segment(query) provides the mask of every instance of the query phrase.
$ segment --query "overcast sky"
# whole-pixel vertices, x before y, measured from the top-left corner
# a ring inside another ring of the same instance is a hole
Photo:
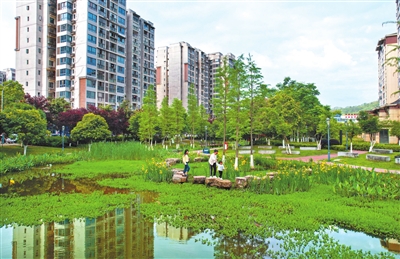
[[[341,1],[262,1],[150,1],[139,1],[127,0],[127,7],[138,13],[141,17],[152,22],[155,27],[155,48],[183,41],[207,53],[217,52],[232,53],[237,56],[251,54],[262,71],[265,83],[274,86],[288,76],[297,81],[307,83],[315,83],[320,93],[320,102],[331,107],[341,107],[357,105],[378,100],[377,54],[375,50],[378,40],[386,35],[397,31],[394,23],[381,26],[383,22],[396,20],[396,0],[358,1],[345,0]],[[15,0],[0,0],[0,26],[2,34],[0,42],[0,68],[15,67]]]

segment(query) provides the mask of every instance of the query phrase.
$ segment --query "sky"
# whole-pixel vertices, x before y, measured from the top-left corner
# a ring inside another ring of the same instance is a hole
[[[152,22],[155,27],[155,48],[183,41],[207,53],[219,52],[246,56],[251,55],[264,76],[264,83],[273,87],[287,77],[299,82],[315,84],[320,93],[319,98],[322,104],[337,107],[353,106],[376,101],[378,97],[377,53],[375,49],[378,41],[386,35],[396,32],[396,24],[383,22],[396,21],[396,5],[395,0],[360,1],[356,0],[284,1],[261,0],[255,1],[170,1],[166,0],[152,1],[127,0],[127,8],[132,9],[144,19]],[[15,0],[0,0],[0,25],[2,36],[0,43],[0,68],[15,67]]]

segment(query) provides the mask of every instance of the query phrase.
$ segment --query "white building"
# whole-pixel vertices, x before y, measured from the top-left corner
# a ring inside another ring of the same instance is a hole
[[[71,102],[71,108],[87,107],[91,105],[99,106],[108,105],[115,108],[126,99],[133,102],[132,89],[131,70],[127,68],[132,59],[131,50],[127,49],[127,43],[133,41],[134,31],[127,28],[129,16],[132,12],[127,15],[126,6],[126,0],[89,0],[85,1],[77,0],[36,0],[32,1],[17,2],[17,15],[16,72],[17,80],[25,87],[25,91],[33,96],[62,97]],[[140,108],[141,97],[132,106]],[[149,78],[143,78],[143,84],[151,82]],[[151,32],[154,47],[154,26]],[[154,54],[152,62],[148,62],[150,67],[154,62]],[[142,61],[151,61],[151,55],[147,59]],[[151,73],[146,70],[141,74]],[[141,50],[136,50],[141,55]]]

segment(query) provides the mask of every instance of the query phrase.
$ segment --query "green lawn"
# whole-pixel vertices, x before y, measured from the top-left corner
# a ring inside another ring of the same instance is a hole
[[[331,161],[336,163],[360,166],[375,168],[378,168],[390,170],[400,170],[400,166],[399,164],[395,164],[395,156],[400,154],[399,152],[395,152],[392,154],[383,154],[381,155],[389,156],[391,160],[389,162],[379,161],[375,161],[367,160],[365,156],[369,153],[359,155],[359,157],[355,158],[343,157],[339,157],[331,158]]]
[[[23,154],[24,153],[24,149],[18,144],[19,145],[9,144],[3,144],[5,145],[0,145],[0,157],[4,156],[9,157],[15,156],[19,154]],[[27,155],[39,155],[47,153],[57,153],[62,151],[62,148],[51,147],[37,146],[33,146],[29,145],[27,149]],[[82,149],[79,147],[65,147],[63,152],[72,152],[77,151]]]

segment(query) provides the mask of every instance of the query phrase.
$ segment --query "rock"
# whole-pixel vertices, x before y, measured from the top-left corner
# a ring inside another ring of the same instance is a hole
[[[205,184],[206,178],[205,176],[194,176],[193,179],[193,184]]]
[[[180,159],[178,158],[167,158],[165,161],[168,167],[169,166],[174,165],[179,162],[180,162]]]
[[[206,185],[211,187],[218,186],[217,180],[219,179],[216,178],[208,177],[205,179],[205,183]]]
[[[247,185],[247,178],[245,177],[236,177],[235,180],[235,186],[238,188],[245,188]]]
[[[227,189],[231,189],[232,186],[232,182],[229,180],[225,180],[217,179],[218,187],[218,188]]]
[[[177,183],[183,183],[187,181],[187,177],[181,176],[183,175],[175,174],[174,173],[172,180],[172,182]]]
[[[203,158],[201,157],[196,157],[195,159],[194,157],[194,162],[202,162],[203,160]]]

